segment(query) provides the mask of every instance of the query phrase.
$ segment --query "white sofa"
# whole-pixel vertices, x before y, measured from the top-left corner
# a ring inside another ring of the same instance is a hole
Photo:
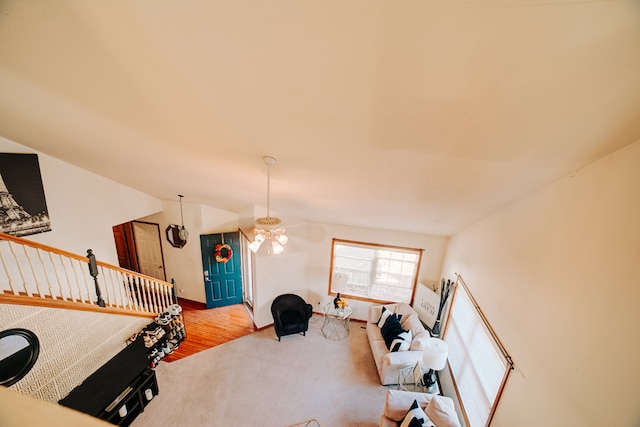
[[[460,425],[452,398],[432,394],[395,390],[388,390],[386,395],[385,402],[384,411],[381,416],[380,427],[397,427],[399,423],[405,416],[413,401],[416,400],[425,413],[436,427],[460,427]]]
[[[415,365],[417,361],[422,359],[424,347],[424,341],[430,337],[429,332],[425,329],[420,320],[417,313],[409,304],[403,303],[389,304],[384,305],[385,309],[397,314],[402,315],[401,324],[404,330],[411,330],[412,340],[409,350],[405,351],[392,352],[388,349],[382,336],[381,330],[377,324],[382,313],[382,305],[378,305],[370,306],[368,316],[366,327],[367,334],[380,379],[382,385],[387,385],[398,384],[398,379],[399,369],[409,366]]]

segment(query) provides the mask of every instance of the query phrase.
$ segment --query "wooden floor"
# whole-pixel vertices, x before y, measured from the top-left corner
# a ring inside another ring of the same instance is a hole
[[[232,340],[250,334],[256,330],[251,317],[243,304],[232,305],[218,308],[207,309],[205,304],[179,298],[178,302],[183,309],[182,313],[186,331],[186,338],[174,352],[161,360],[171,362]]]

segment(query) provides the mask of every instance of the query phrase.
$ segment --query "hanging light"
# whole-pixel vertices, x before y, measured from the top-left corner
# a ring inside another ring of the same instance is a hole
[[[182,199],[183,195],[178,195],[180,203],[181,223],[182,225],[173,224],[169,224],[166,230],[166,236],[167,240],[172,247],[177,248],[182,248],[186,245],[189,234],[187,230],[184,225],[183,213],[182,204]]]
[[[178,234],[180,238],[181,239],[186,243],[189,234],[187,230],[184,225],[183,213],[182,202],[183,195],[177,195],[179,196],[181,217],[181,226]]]
[[[284,250],[284,246],[288,242],[288,238],[285,234],[285,229],[279,226],[281,222],[280,218],[270,216],[270,167],[276,164],[276,159],[270,156],[266,156],[262,158],[267,166],[267,216],[256,219],[254,228],[255,240],[249,245],[249,249],[255,253],[257,252],[265,240],[270,240],[272,250],[274,254],[281,254]]]

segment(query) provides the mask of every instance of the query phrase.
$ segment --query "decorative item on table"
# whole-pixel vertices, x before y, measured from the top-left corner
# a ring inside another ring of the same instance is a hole
[[[348,306],[348,302],[340,296],[340,293],[338,293],[336,297],[335,299],[334,297],[334,308],[339,310],[343,310]]]
[[[440,299],[438,312],[436,320],[431,332],[432,336],[438,337],[440,333],[441,323],[441,317],[445,306],[449,296],[451,292],[454,287],[454,282],[448,279],[447,281],[443,278],[441,283],[440,290]]]
[[[435,385],[437,381],[435,371],[438,371],[444,368],[446,364],[449,348],[446,342],[437,338],[428,338],[425,343],[425,348],[423,354],[423,366],[429,371],[424,374],[422,384],[426,386],[428,392],[433,392],[435,389]]]
[[[338,294],[334,300],[334,309],[343,309],[348,306],[348,302],[341,297],[341,293],[345,292],[347,289],[348,278],[347,274],[338,272],[333,275],[331,286],[331,290],[336,292]]]

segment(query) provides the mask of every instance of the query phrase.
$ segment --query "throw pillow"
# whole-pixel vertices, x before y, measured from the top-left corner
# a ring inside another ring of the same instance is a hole
[[[457,417],[454,404],[452,399],[448,397],[438,395],[434,395],[426,407],[425,412],[430,419],[440,427],[459,427],[461,426]]]
[[[409,329],[407,326],[407,325],[416,315],[412,313],[413,314],[405,315],[403,318],[401,324],[405,329]]]
[[[399,427],[435,427],[428,417],[418,404],[417,400],[414,400],[411,406],[404,417],[399,424]]]
[[[382,328],[386,321],[393,313],[393,312],[389,310],[384,306],[382,308],[381,315],[377,322],[376,321],[378,328]]]
[[[399,335],[406,331],[403,330],[400,324],[400,320],[395,313],[388,317],[381,329],[381,333],[387,347],[387,348],[391,349],[392,343]]]
[[[421,332],[425,331],[425,329],[417,314],[414,313],[409,315],[404,315],[401,322],[403,329],[412,331],[412,335],[415,336]]]
[[[390,351],[392,352],[405,351],[409,350],[411,344],[412,338],[412,334],[410,329],[401,333],[393,340],[390,347]]]

